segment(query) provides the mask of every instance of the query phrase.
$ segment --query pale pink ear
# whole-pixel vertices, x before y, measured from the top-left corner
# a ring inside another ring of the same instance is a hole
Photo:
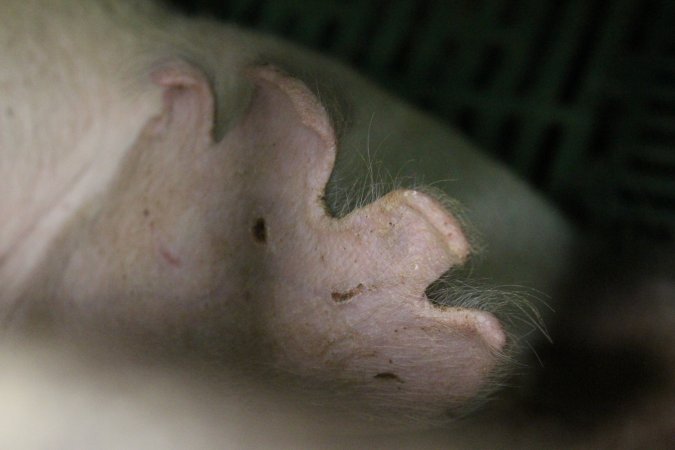
[[[187,62],[180,60],[173,60],[163,64],[151,73],[152,81],[164,88],[163,101],[164,106],[162,115],[157,119],[156,126],[153,131],[158,134],[166,132],[170,126],[175,126],[185,130],[192,130],[199,136],[211,138],[214,125],[214,96],[212,87],[205,73],[199,68]]]

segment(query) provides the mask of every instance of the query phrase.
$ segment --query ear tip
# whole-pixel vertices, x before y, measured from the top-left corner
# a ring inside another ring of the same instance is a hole
[[[198,67],[186,61],[173,59],[157,65],[150,73],[150,78],[152,82],[164,89],[164,114],[167,118],[154,127],[156,133],[167,128],[172,117],[190,118],[200,122],[194,125],[199,130],[207,134],[207,139],[212,139],[211,135],[214,124],[215,114],[215,103],[214,94],[210,83],[205,73]]]
[[[408,206],[421,215],[436,231],[440,236],[450,251],[460,264],[466,262],[470,255],[471,251],[471,247],[467,238],[458,219],[436,200],[429,195],[419,191],[410,189],[407,189],[393,193],[401,196]]]
[[[483,311],[474,311],[476,328],[484,340],[489,346],[497,351],[502,351],[506,345],[507,337],[501,324],[497,318],[490,313]]]
[[[333,127],[326,110],[314,93],[300,80],[291,76],[276,66],[268,64],[248,68],[247,75],[255,81],[272,84],[276,88],[282,91],[291,101],[295,110],[300,117],[302,123],[317,133],[327,146],[332,147],[336,147],[336,139]]]
[[[208,84],[207,79],[203,72],[191,64],[181,60],[171,60],[173,61],[163,63],[154,69],[150,75],[151,80],[157,84],[164,87],[192,87],[204,83]]]

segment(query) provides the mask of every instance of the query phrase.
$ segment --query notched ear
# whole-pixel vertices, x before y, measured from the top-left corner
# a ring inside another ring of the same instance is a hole
[[[173,129],[184,131],[189,130],[197,137],[212,139],[215,111],[214,93],[210,82],[204,71],[193,64],[182,60],[173,60],[162,64],[151,73],[151,80],[164,89],[163,96],[163,109],[161,114],[153,125],[153,133],[159,135],[168,133]]]
[[[264,65],[249,67],[244,74],[253,86],[253,93],[244,119],[240,123],[237,134],[233,134],[227,139],[250,146],[242,153],[247,155],[248,164],[254,165],[258,176],[255,188],[276,195],[283,195],[289,204],[301,204],[308,207],[317,215],[324,215],[323,193],[333,168],[337,146],[333,128],[324,107],[303,83],[273,66]],[[279,179],[283,179],[284,190],[279,189]]]

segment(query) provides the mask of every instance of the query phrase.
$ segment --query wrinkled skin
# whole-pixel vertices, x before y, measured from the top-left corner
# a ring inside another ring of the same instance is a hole
[[[552,295],[569,257],[573,234],[563,219],[525,186],[441,125],[383,94],[342,67],[301,50],[216,23],[181,19],[145,3],[91,2],[84,6],[63,0],[42,9],[37,2],[5,1],[0,8],[0,187],[4,195],[0,202],[0,318],[6,338],[37,335],[114,354],[114,358],[202,370],[229,394],[236,380],[250,380],[290,392],[295,400],[364,429],[423,427],[472,410],[496,385],[508,354],[513,356],[521,329],[511,330],[492,313],[489,298],[476,310],[444,297],[439,307],[427,299],[427,287],[448,271],[493,293],[495,286],[518,284]],[[404,187],[343,208],[338,197],[356,181],[367,186],[374,169],[442,187],[442,196]],[[451,212],[446,196],[462,205]]]

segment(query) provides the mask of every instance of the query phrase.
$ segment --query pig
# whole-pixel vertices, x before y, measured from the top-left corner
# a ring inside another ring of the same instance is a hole
[[[280,392],[283,429],[296,429],[285,417],[287,408],[301,411],[299,423],[329,422],[330,427],[360,431],[417,429],[441,424],[475,410],[500,386],[536,330],[542,331],[540,298],[552,302],[573,258],[578,232],[560,213],[498,163],[483,155],[452,129],[393,98],[337,62],[273,38],[206,19],[181,17],[158,3],[142,1],[4,0],[0,5],[0,279],[1,333],[10,350],[38,363],[37,373],[61,373],[39,350],[55,345],[65,367],[114,366],[123,380],[127,365],[140,386],[149,386],[165,372],[197,374],[214,398],[196,417],[207,416],[216,403],[227,405],[216,417],[232,418],[240,397],[261,397],[263,406]],[[72,395],[92,398],[108,389],[98,380]],[[187,390],[175,404],[192,411],[199,395]],[[156,401],[184,384],[177,374],[149,409],[156,412]],[[89,381],[100,377],[86,368],[75,372]],[[150,367],[151,375],[138,375],[138,367]],[[218,436],[237,434],[230,427]]]

